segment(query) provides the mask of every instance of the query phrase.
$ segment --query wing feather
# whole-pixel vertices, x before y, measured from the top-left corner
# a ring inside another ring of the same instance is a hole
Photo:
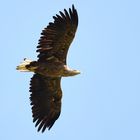
[[[41,75],[35,73],[31,80],[30,87],[31,96],[30,97],[32,109],[33,117],[33,122],[35,122],[35,126],[38,127],[38,131],[42,130],[42,132],[44,132],[46,128],[50,129],[54,123],[58,118],[60,114],[61,108],[61,100],[62,92],[60,86],[60,78],[53,78],[45,77]]]
[[[78,23],[78,15],[76,10],[74,7],[74,5],[71,6],[73,7],[69,9],[69,11],[68,12],[65,8],[64,11],[64,12],[59,11],[59,16],[57,13],[56,16],[53,16],[54,22],[50,22],[48,26],[42,31],[41,35],[42,35],[39,41],[37,48],[38,48],[37,52],[39,52],[38,59],[39,57],[38,61],[41,61],[46,62],[49,57],[53,56],[63,62],[66,63],[66,58],[69,47],[75,35],[77,29]],[[48,48],[50,49],[47,49]]]

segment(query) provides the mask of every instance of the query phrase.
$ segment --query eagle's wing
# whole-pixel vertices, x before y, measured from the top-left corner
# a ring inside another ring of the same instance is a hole
[[[61,108],[61,99],[62,93],[60,85],[60,82],[61,78],[53,78],[45,77],[41,75],[37,74],[33,74],[35,75],[32,77],[30,85],[31,85],[30,90],[30,92],[32,92],[30,97],[32,108],[33,118],[33,122],[36,122],[35,126],[38,126],[38,130],[39,132],[42,128],[42,132],[44,132],[46,128],[50,129],[54,123],[58,118],[60,114]]]
[[[70,45],[75,35],[76,30],[78,25],[78,15],[76,10],[74,7],[74,5],[73,4],[71,9],[70,7],[68,12],[65,8],[63,14],[60,10],[60,15],[53,16],[54,20],[54,22],[50,22],[48,26],[42,31],[41,35],[42,35],[39,41],[39,45],[36,47],[38,48],[37,52],[40,52],[38,56],[38,61],[45,61],[55,58],[53,59],[58,59],[63,62],[66,63],[66,56]]]

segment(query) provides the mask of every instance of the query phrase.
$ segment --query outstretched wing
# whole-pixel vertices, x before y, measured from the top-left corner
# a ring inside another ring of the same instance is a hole
[[[50,129],[53,125],[54,123],[58,118],[60,114],[61,108],[61,102],[62,92],[60,86],[60,82],[61,78],[53,78],[45,77],[41,75],[37,74],[33,74],[35,75],[32,77],[30,85],[31,85],[30,90],[30,92],[32,92],[30,97],[32,108],[33,118],[33,122],[36,122],[35,126],[38,126],[38,130],[39,132],[42,128],[42,132],[44,132],[46,128]]]
[[[41,35],[42,35],[39,41],[39,45],[36,47],[38,48],[37,52],[39,52],[38,59],[39,57],[38,61],[44,61],[46,62],[48,60],[53,59],[61,61],[64,63],[66,63],[66,56],[70,45],[75,35],[76,30],[78,25],[78,15],[76,10],[74,7],[74,5],[73,4],[71,9],[70,7],[68,12],[65,8],[63,14],[60,10],[60,14],[55,16],[53,16],[54,20],[54,22],[50,22],[48,26],[42,31]]]

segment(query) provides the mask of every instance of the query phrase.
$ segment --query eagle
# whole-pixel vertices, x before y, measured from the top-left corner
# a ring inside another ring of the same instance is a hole
[[[37,52],[39,53],[37,57],[38,57],[37,61],[33,61],[29,59],[25,58],[19,65],[16,69],[22,72],[33,72],[34,74],[30,82],[30,87],[29,91],[31,92],[30,97],[30,101],[32,113],[33,121],[35,123],[35,127],[37,127],[37,131],[42,131],[43,133],[46,129],[50,130],[50,129],[58,118],[59,118],[61,110],[61,100],[62,96],[61,83],[61,78],[63,77],[74,76],[81,73],[80,72],[80,71],[72,69],[68,67],[66,61],[68,50],[75,36],[78,24],[78,15],[77,11],[74,6],[73,4],[72,7],[67,10],[65,8],[63,12],[59,11],[59,14],[57,14],[53,17],[54,21],[53,22],[49,22],[48,26],[42,30],[41,36],[39,40],[36,53]]]

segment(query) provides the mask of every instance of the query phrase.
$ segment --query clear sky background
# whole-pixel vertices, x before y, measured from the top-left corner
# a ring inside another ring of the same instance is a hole
[[[60,0],[19,0],[5,0],[0,2],[0,35],[1,39],[0,48],[1,52],[0,59],[1,64],[0,69],[0,83],[1,87],[0,98],[0,139],[3,140],[83,140],[140,140],[140,1],[138,0]],[[71,68],[79,69],[82,73],[80,75],[70,78],[63,78],[62,83],[63,94],[61,115],[54,125],[51,130],[44,133],[38,133],[32,122],[32,117],[29,98],[29,83],[33,73],[21,73],[15,70],[16,66],[21,62],[24,57],[36,59],[37,53],[35,52],[41,30],[48,25],[48,22],[53,21],[52,16],[65,8],[68,9],[73,3],[78,10],[79,18],[79,25],[76,36],[69,51],[68,58],[68,63]]]

